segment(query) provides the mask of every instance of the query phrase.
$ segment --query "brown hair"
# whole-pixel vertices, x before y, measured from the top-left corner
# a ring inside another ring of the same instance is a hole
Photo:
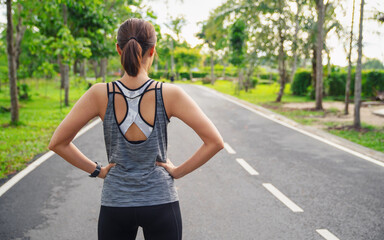
[[[151,47],[155,46],[157,38],[155,30],[152,24],[144,20],[140,19],[132,18],[133,19],[128,19],[120,25],[117,35],[117,43],[122,51],[121,58],[121,63],[123,67],[129,76],[137,76],[137,75],[142,63],[142,58],[145,54]]]

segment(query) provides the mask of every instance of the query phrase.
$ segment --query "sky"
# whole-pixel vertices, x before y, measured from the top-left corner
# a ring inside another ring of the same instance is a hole
[[[221,4],[226,0],[144,0],[144,4],[150,5],[158,17],[157,21],[162,27],[164,33],[169,32],[163,23],[169,22],[169,16],[175,17],[183,15],[188,23],[182,28],[181,37],[193,46],[203,42],[194,35],[200,31],[200,26],[198,22],[205,20],[209,17],[209,12]],[[369,19],[376,8],[384,13],[384,0],[366,0],[363,32],[363,55],[368,58],[376,58],[384,62],[384,25]],[[335,33],[331,32],[327,39],[327,43],[331,50],[331,63],[343,66],[347,65],[346,54],[343,46],[349,42],[344,42],[338,39]],[[352,0],[340,0],[343,4],[344,11],[338,11],[337,17],[349,33],[352,11]],[[357,40],[358,31],[360,4],[360,0],[356,0],[354,32]],[[5,15],[4,4],[1,4],[0,13],[0,22],[5,23]],[[351,58],[356,62],[357,56],[357,50],[356,45]],[[168,2],[168,9],[165,3]],[[324,59],[324,64],[327,63]]]

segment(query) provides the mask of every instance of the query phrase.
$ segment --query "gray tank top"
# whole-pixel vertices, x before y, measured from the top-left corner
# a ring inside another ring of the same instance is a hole
[[[166,162],[167,156],[167,125],[169,122],[165,109],[162,96],[162,83],[156,82],[155,88],[149,89],[148,88],[154,80],[149,79],[147,82],[137,89],[129,89],[119,81],[112,82],[112,87],[111,92],[107,83],[108,103],[103,123],[104,136],[108,160],[109,163],[116,163],[116,166],[111,169],[104,180],[101,198],[101,205],[105,206],[120,207],[130,207],[155,205],[177,201],[178,197],[173,178],[164,168],[156,165],[156,161]],[[140,104],[142,96],[147,92],[152,90],[155,91],[155,97],[156,103],[154,125],[152,126],[143,119],[140,112]],[[119,124],[116,118],[114,101],[116,93],[123,95],[126,101],[127,111],[123,121]],[[147,137],[146,141],[130,141],[125,137],[125,133],[134,122]],[[118,88],[120,92],[116,91]]]

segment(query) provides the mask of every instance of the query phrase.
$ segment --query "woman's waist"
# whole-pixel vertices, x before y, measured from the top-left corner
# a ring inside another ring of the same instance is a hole
[[[154,165],[155,166],[145,167],[142,166],[138,167],[133,166],[127,167],[118,164],[111,168],[106,177],[104,181],[112,180],[117,181],[121,181],[125,183],[131,181],[144,181],[141,183],[151,182],[155,180],[164,180],[173,179],[171,175],[162,167]]]

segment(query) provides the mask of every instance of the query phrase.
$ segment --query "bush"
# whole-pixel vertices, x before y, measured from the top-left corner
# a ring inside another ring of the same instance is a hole
[[[310,70],[298,70],[295,75],[293,81],[291,88],[293,95],[305,96],[306,95],[308,91],[308,87],[311,86],[312,79],[311,72]]]
[[[203,78],[207,76],[209,74],[206,72],[192,72],[193,78]]]
[[[328,95],[331,96],[340,96],[345,94],[346,80],[347,75],[343,72],[334,72],[330,74],[326,80],[328,83]]]
[[[259,82],[259,78],[255,77],[252,77],[251,82],[251,87],[254,88],[255,88],[258,82]]]
[[[278,73],[274,73],[270,72],[272,73],[266,73],[260,74],[258,75],[260,79],[268,80],[272,80],[276,82],[279,77],[279,74]]]
[[[30,93],[30,87],[25,83],[21,83],[23,84],[18,84],[17,88],[18,90],[18,96],[20,100],[29,100],[31,98]]]
[[[384,91],[384,71],[372,70],[370,71],[365,71],[363,72],[365,76],[363,77],[362,82],[362,93],[364,97],[373,97],[377,95],[376,91]]]

